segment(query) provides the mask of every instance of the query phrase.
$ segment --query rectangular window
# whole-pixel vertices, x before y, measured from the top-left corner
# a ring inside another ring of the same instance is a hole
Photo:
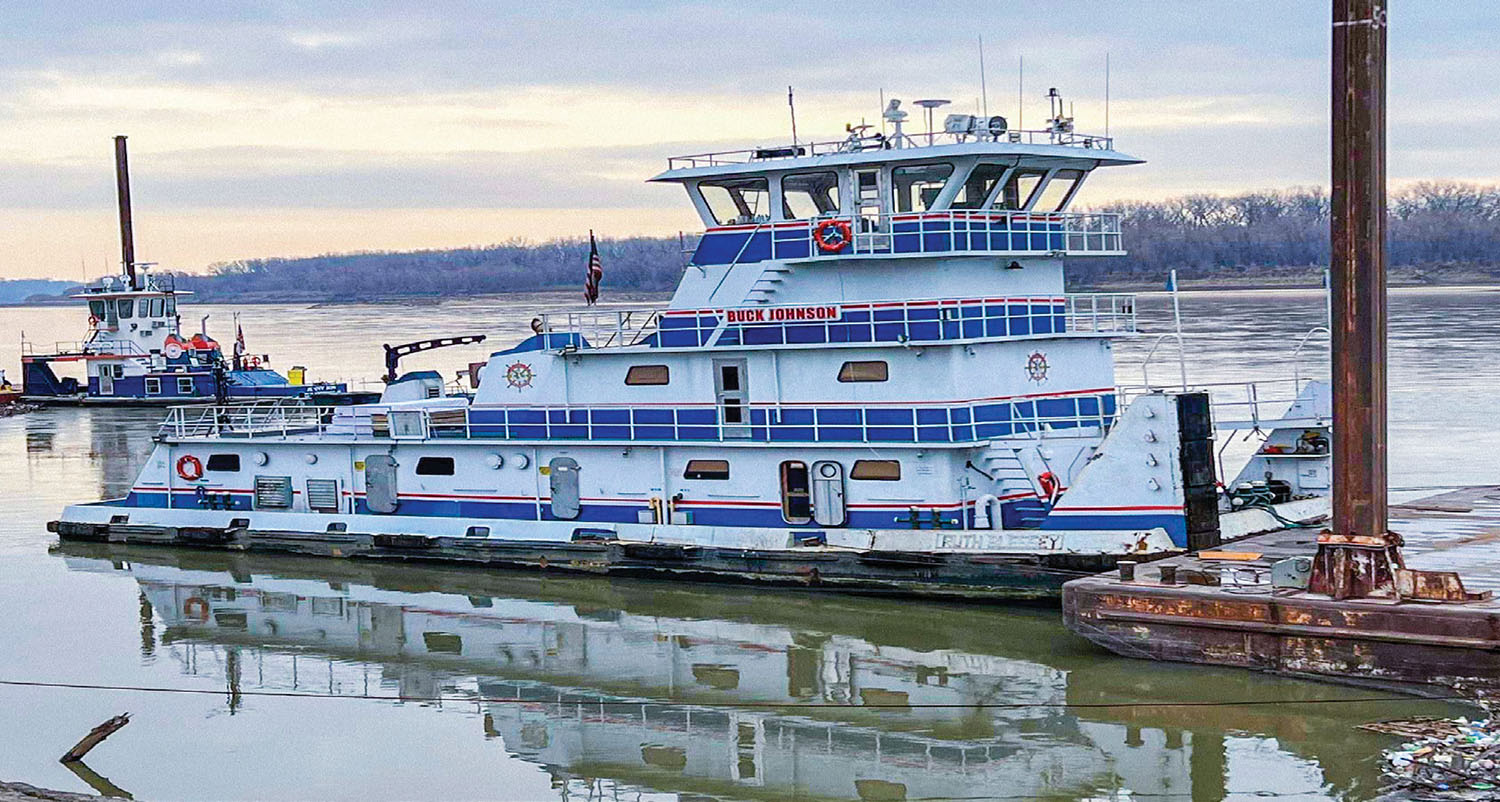
[[[728,480],[730,477],[728,460],[690,460],[687,464],[684,474],[685,479]]]
[[[884,361],[850,361],[843,363],[838,375],[838,381],[842,383],[869,382],[883,382],[888,381],[888,364]]]
[[[240,469],[240,456],[237,454],[211,454],[207,461],[206,470],[216,472],[238,472]]]
[[[768,221],[770,216],[768,180],[764,177],[728,179],[699,182],[698,187],[716,223],[723,225],[733,225],[748,224]]]
[[[91,300],[89,303],[90,313],[95,319],[102,320],[106,314],[106,302],[102,300]]]
[[[637,365],[629,368],[624,382],[628,385],[636,386],[645,385],[669,385],[669,367],[665,365]]]
[[[192,378],[188,377],[179,377],[177,380],[177,391],[178,395],[190,395],[194,394],[194,382]]]
[[[144,380],[146,394],[151,395],[157,395],[161,394],[161,382],[160,378],[154,377],[148,377]]]
[[[1047,212],[1054,211],[1061,211],[1069,200],[1074,188],[1083,176],[1083,170],[1058,170],[1041,190],[1036,203],[1032,206],[1034,210]]]
[[[954,169],[951,164],[940,163],[934,164],[899,167],[892,170],[892,186],[895,213],[904,213],[926,211],[932,208]]]
[[[164,298],[159,297],[151,299],[151,317],[156,318],[160,318],[164,316]]]
[[[1045,173],[1039,170],[1017,170],[1012,173],[999,197],[997,197],[994,208],[1005,210],[1019,210],[1025,208],[1032,195],[1035,191]]]
[[[165,300],[165,316],[170,318],[176,316],[176,306],[175,297],[169,295]]]
[[[151,303],[149,298],[141,298],[138,302],[138,317],[145,319],[150,317],[150,313]]]
[[[835,172],[827,171],[786,175],[782,179],[783,217],[788,220],[808,219],[837,213],[839,209],[838,196],[839,192],[838,177]]]
[[[133,301],[127,298],[117,300],[116,305],[117,314],[119,319],[129,319],[133,317],[134,309],[134,305]]]
[[[420,457],[415,470],[416,475],[429,476],[450,476],[455,474],[455,460],[450,457]]]
[[[809,472],[806,464],[799,461],[788,461],[781,463],[780,470],[783,518],[789,523],[798,524],[808,523],[812,517],[812,509]]]
[[[851,478],[857,480],[888,481],[898,481],[901,477],[900,461],[895,460],[856,460],[850,474]]]
[[[123,365],[112,365],[111,370],[112,376],[116,379],[122,379],[126,373]]]
[[[996,184],[1009,168],[1005,165],[981,163],[973,168],[950,206],[953,209],[983,209]]]

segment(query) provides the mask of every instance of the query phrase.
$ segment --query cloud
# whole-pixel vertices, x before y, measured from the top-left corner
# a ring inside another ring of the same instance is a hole
[[[836,140],[847,122],[878,119],[880,97],[950,97],[957,112],[980,104],[977,35],[985,36],[989,109],[1035,128],[1045,115],[1047,87],[1060,88],[1084,131],[1104,128],[1104,55],[1111,61],[1110,126],[1122,149],[1150,160],[1145,166],[1099,174],[1086,186],[1084,201],[1323,183],[1327,169],[1328,27],[1326,7],[1297,0],[1113,0],[1108,4],[1021,0],[995,4],[934,0],[910,7],[889,4],[852,16],[843,0],[725,5],[669,0],[528,4],[479,0],[384,0],[185,5],[165,0],[100,5],[90,0],[0,4],[0,233],[35,238],[26,260],[0,250],[0,273],[75,270],[64,246],[71,214],[96,216],[113,202],[110,135],[129,134],[139,210],[167,223],[196,215],[230,232],[235,208],[258,221],[315,219],[326,225],[328,248],[344,247],[369,220],[387,246],[401,236],[432,245],[435,230],[456,238],[519,219],[540,236],[571,230],[576,217],[615,215],[640,230],[674,230],[687,224],[650,224],[643,209],[674,220],[688,213],[672,189],[643,185],[671,154],[777,143],[789,134],[784,88],[796,85],[799,134]],[[1489,5],[1437,1],[1396,5],[1391,32],[1391,181],[1436,177],[1484,180],[1500,174],[1500,152],[1488,146],[1500,89],[1474,77],[1500,73],[1500,55],[1474,35],[1495,28],[1497,12]],[[318,228],[299,225],[162,247],[191,263],[221,243],[227,257],[312,249]],[[415,230],[393,219],[442,220],[451,209],[476,225]],[[1024,104],[1016,99],[1019,58],[1026,64]],[[192,224],[172,222],[184,238],[195,239]],[[25,229],[53,219],[60,232]]]

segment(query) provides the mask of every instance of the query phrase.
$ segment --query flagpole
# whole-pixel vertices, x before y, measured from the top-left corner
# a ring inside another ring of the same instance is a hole
[[[1172,269],[1170,275],[1171,290],[1174,316],[1176,337],[1179,348],[1179,363],[1182,390],[1187,390],[1187,375],[1185,357],[1185,351],[1179,295],[1177,269]]]

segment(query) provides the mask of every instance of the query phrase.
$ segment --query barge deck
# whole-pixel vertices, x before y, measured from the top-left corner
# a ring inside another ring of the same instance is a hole
[[[1244,539],[1227,546],[1169,558],[1127,570],[1071,581],[1063,587],[1064,620],[1071,630],[1117,654],[1130,657],[1236,667],[1337,682],[1394,688],[1423,695],[1483,692],[1500,686],[1500,601],[1491,596],[1500,589],[1500,486],[1467,488],[1391,507],[1391,530],[1402,535],[1405,567],[1423,572],[1457,572],[1463,585],[1450,580],[1437,590],[1454,596],[1460,589],[1469,595],[1466,601],[1430,601],[1407,598],[1355,598],[1339,600],[1300,589],[1272,586],[1272,565],[1291,558],[1313,559],[1318,547],[1317,529],[1288,529]]]

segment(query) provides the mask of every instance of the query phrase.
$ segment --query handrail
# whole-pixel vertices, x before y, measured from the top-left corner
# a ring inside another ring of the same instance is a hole
[[[701,153],[669,157],[667,170],[746,164],[842,153],[913,149],[946,145],[982,143],[1007,144],[1055,145],[1094,150],[1113,150],[1113,138],[1108,136],[1041,129],[1019,129],[1004,132],[998,135],[962,133],[939,131],[915,133],[904,132],[899,140],[894,136],[851,136],[843,139]]]
[[[1312,336],[1320,332],[1331,336],[1331,330],[1325,326],[1316,326],[1304,333],[1299,340],[1292,357],[1293,364],[1294,380],[1300,381],[1301,377],[1300,372],[1300,359],[1303,349]]]
[[[1143,358],[1141,366],[1142,372],[1142,381],[1144,386],[1149,389],[1155,389],[1149,378],[1149,365],[1155,353],[1163,341],[1178,336],[1170,332],[1159,335],[1153,342],[1151,347]],[[1181,348],[1181,343],[1179,340],[1179,348]]]
[[[652,347],[686,347],[788,344],[791,328],[804,334],[816,328],[820,343],[838,342],[833,333],[839,330],[850,342],[900,342],[888,336],[888,326],[901,325],[911,342],[934,342],[1043,334],[1134,334],[1138,328],[1134,293],[1083,293],[1048,296],[924,299],[870,303],[821,305],[839,309],[834,318],[811,320],[777,316],[778,310],[804,310],[809,304],[760,304],[697,310],[630,309],[626,310],[590,310],[540,314],[542,332],[553,334],[576,334],[588,341],[591,349],[639,345],[654,332],[685,336],[692,344],[685,346],[656,341]],[[729,322],[730,313],[751,309],[762,316],[759,322]],[[726,342],[731,332],[757,331],[756,342]],[[647,315],[639,326],[629,322],[636,315]],[[920,329],[913,337],[911,327]],[[766,332],[781,332],[768,337]]]
[[[1092,436],[1092,429],[1110,429],[1116,414],[1099,394],[1023,401],[977,400],[946,404],[876,405],[869,407],[816,404],[754,403],[742,407],[745,423],[726,423],[719,407],[644,407],[624,405],[532,405],[423,407],[409,408],[374,405],[363,407],[280,406],[260,404],[172,407],[157,436],[177,439],[279,437],[334,434],[392,438],[387,416],[393,413],[419,413],[430,438],[529,440],[769,442],[778,441],[886,443],[971,442],[1003,438],[1041,438],[1074,435]],[[1039,414],[1038,401],[1063,405],[1060,414]]]

